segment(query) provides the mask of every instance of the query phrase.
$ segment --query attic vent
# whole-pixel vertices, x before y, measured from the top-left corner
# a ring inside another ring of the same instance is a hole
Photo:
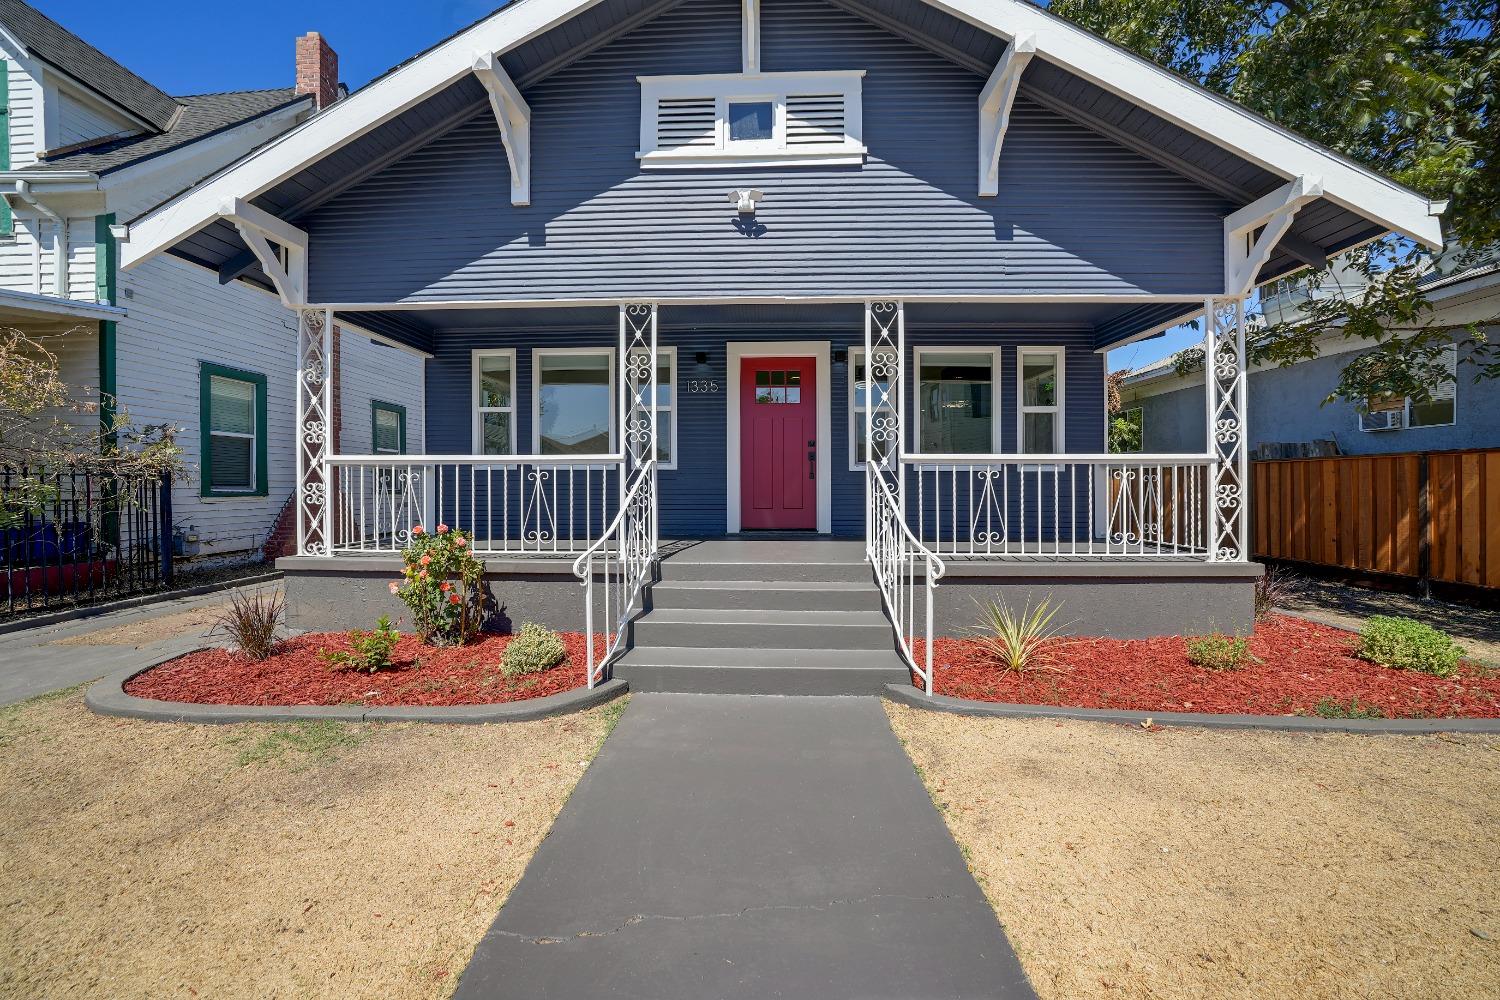
[[[715,97],[663,98],[659,101],[656,128],[656,148],[662,150],[701,148],[712,149],[717,146],[717,113]]]
[[[788,95],[786,102],[786,143],[787,147],[845,143],[845,101],[842,93],[815,95]]]

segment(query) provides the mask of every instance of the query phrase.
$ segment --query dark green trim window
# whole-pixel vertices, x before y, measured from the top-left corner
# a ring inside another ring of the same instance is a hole
[[[265,432],[267,425],[266,379],[264,375],[202,361],[200,368],[201,497],[267,496],[267,448]]]
[[[371,407],[372,433],[372,454],[405,454],[407,450],[406,425],[406,407],[376,400],[372,400]]]

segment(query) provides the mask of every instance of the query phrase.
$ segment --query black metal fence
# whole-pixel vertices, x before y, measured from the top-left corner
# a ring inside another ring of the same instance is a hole
[[[156,590],[172,583],[171,485],[169,476],[119,476],[71,468],[61,470],[0,466],[0,591],[0,613],[14,613],[86,603]]]

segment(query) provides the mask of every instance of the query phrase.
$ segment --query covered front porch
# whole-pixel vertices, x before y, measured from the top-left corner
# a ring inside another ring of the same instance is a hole
[[[1205,349],[1216,361],[1205,419],[1214,451],[1189,455],[1106,454],[1105,365],[1100,325],[1133,303],[872,302],[683,304],[639,302],[574,307],[394,310],[383,314],[304,310],[300,336],[298,556],[285,564],[294,572],[387,573],[418,526],[462,529],[511,595],[528,594],[506,614],[616,632],[616,647],[629,642],[629,621],[647,607],[661,558],[707,539],[845,540],[876,585],[900,650],[918,671],[912,636],[959,633],[975,621],[975,600],[1034,601],[1063,594],[1078,632],[1116,635],[1248,626],[1251,567],[1243,544],[1242,345],[1235,301],[1207,303]],[[427,352],[425,453],[340,454],[321,432],[329,403],[322,373],[330,331],[343,319],[419,345]],[[1183,596],[1209,581],[1212,603],[1169,622],[1141,607],[1186,609]],[[366,587],[362,599],[379,603],[378,587]]]

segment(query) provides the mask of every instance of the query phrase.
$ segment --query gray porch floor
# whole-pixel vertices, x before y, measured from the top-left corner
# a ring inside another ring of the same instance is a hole
[[[1033,993],[1002,930],[874,699],[638,694],[588,771],[486,936],[458,985],[457,998],[541,997],[664,1000],[712,998],[1033,998]]]

